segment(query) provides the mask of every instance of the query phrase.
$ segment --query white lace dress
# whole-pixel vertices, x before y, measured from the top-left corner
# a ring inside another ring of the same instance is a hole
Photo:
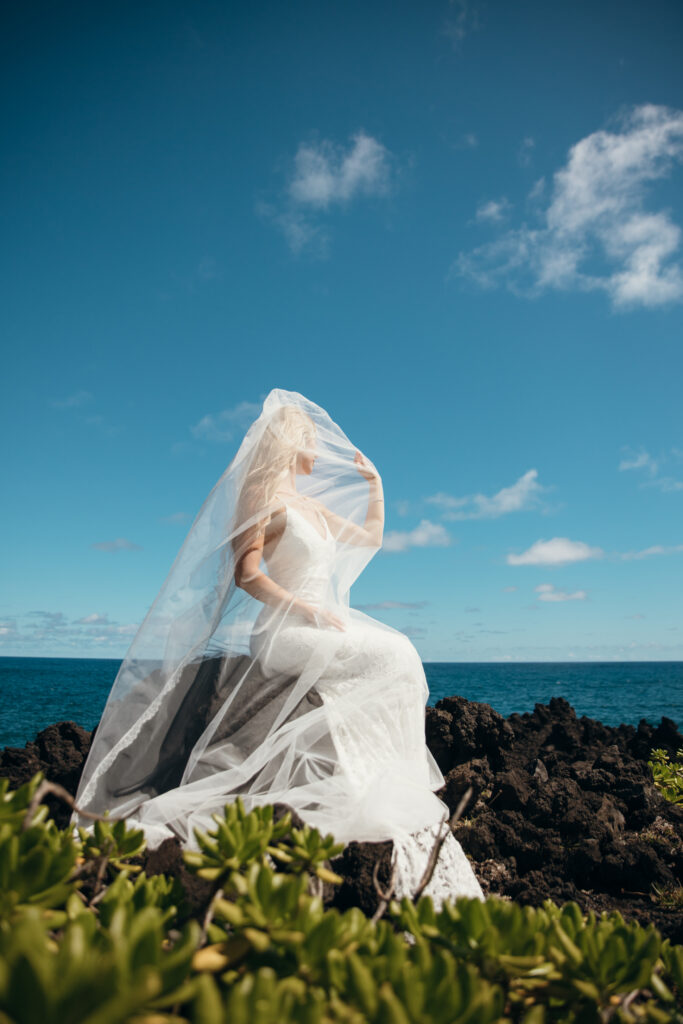
[[[433,844],[448,826],[442,823],[449,810],[433,792],[443,784],[443,777],[425,742],[425,705],[429,692],[419,654],[406,636],[353,609],[345,630],[316,627],[294,612],[271,627],[272,614],[265,605],[255,626],[250,648],[267,672],[305,673],[315,663],[315,690],[322,701],[326,725],[334,747],[334,764],[326,754],[326,770],[330,778],[330,800],[335,802],[321,818],[301,808],[301,817],[334,834],[339,841],[394,839],[395,894],[411,896],[421,881]],[[323,516],[318,527],[294,506],[288,505],[285,530],[267,564],[269,575],[279,584],[315,606],[329,602],[328,582],[336,543]],[[463,849],[449,831],[426,892],[436,903],[462,895],[484,899],[484,895]]]

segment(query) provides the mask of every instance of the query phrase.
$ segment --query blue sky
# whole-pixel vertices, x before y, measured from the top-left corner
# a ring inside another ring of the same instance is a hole
[[[272,387],[296,390],[322,405],[381,470],[387,499],[386,546],[355,585],[351,602],[409,634],[426,661],[679,660],[683,657],[683,243],[683,6],[677,2],[500,2],[152,3],[20,4],[5,14],[2,46],[2,203],[4,526],[1,534],[0,653],[120,658],[162,584],[197,510],[230,460],[257,406]]]

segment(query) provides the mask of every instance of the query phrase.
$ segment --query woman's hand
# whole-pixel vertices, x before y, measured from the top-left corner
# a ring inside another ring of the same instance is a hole
[[[346,631],[346,626],[342,619],[333,613],[324,608],[314,606],[301,601],[298,605],[299,610],[304,614],[310,623],[317,626],[324,625],[328,625],[341,631]]]
[[[377,478],[377,472],[370,462],[360,451],[356,451],[354,459],[354,462],[358,471],[366,480],[371,481]]]

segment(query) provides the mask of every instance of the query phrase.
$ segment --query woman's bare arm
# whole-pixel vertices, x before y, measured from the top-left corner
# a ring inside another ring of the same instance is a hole
[[[360,452],[356,452],[355,462],[359,472],[369,483],[369,498],[367,512],[363,527],[333,512],[321,503],[318,506],[322,514],[326,517],[332,533],[338,541],[364,546],[381,546],[384,526],[384,501],[381,481],[375,470]]]
[[[336,616],[324,609],[317,609],[312,605],[300,599],[277,583],[260,568],[263,555],[266,527],[257,525],[249,531],[245,538],[244,549],[237,560],[235,568],[235,584],[253,597],[267,605],[295,610],[302,614],[312,623],[318,625],[321,620],[339,629],[345,629],[343,622]]]

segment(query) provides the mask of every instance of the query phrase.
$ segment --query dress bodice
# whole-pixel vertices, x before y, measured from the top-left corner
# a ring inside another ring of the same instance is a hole
[[[332,573],[336,543],[324,516],[319,514],[320,526],[324,528],[325,536],[293,505],[285,504],[286,523],[283,532],[275,548],[265,560],[269,576],[280,585],[302,599],[314,603],[322,601],[327,591]]]

